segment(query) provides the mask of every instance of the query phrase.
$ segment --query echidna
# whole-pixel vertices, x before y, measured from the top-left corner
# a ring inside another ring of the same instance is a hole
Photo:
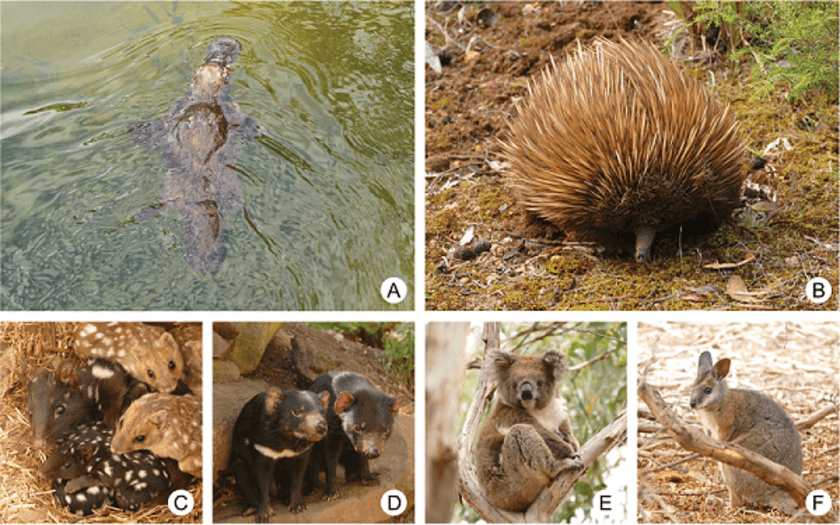
[[[511,138],[502,145],[519,201],[525,208],[579,239],[620,245],[622,236],[635,236],[635,257],[638,262],[647,261],[654,234],[686,221],[707,220],[714,226],[727,219],[739,202],[745,172],[739,167],[744,151],[736,123],[725,108],[707,94],[706,89],[658,51],[651,43],[613,42],[599,39],[591,50],[580,51],[529,85],[530,97],[519,107],[518,118],[510,124]]]

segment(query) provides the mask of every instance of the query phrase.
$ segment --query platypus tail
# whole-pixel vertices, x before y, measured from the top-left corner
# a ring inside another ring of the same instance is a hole
[[[184,226],[185,252],[185,258],[188,265],[201,275],[215,275],[222,267],[226,253],[227,235],[227,226],[224,212],[219,209],[216,201],[203,201],[195,203],[184,204],[180,209],[180,213]]]

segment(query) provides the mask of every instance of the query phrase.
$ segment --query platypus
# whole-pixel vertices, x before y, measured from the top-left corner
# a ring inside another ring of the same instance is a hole
[[[135,221],[142,221],[168,210],[173,206],[177,207],[184,225],[185,258],[190,267],[202,275],[215,275],[221,268],[225,257],[227,230],[226,214],[228,209],[246,212],[240,183],[236,171],[237,158],[236,141],[248,141],[261,133],[260,128],[254,119],[242,111],[229,94],[230,67],[238,57],[242,45],[235,39],[222,36],[210,44],[203,64],[197,70],[186,94],[162,118],[147,122],[138,122],[128,126],[128,132],[136,143],[145,145],[148,149],[162,149],[167,171],[162,182],[158,204],[143,209],[134,216]]]

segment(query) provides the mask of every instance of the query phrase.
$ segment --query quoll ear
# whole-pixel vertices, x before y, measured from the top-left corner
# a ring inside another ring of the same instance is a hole
[[[327,391],[323,391],[325,392],[322,392],[320,397],[320,401],[324,408],[328,408],[329,402],[329,392]]]
[[[340,414],[349,409],[355,404],[355,398],[352,393],[345,391],[338,394],[336,398],[335,405],[335,409],[338,414]]]
[[[88,444],[77,446],[76,451],[78,456],[82,458],[83,462],[87,464],[91,459],[96,451],[98,447]]]
[[[54,373],[54,377],[57,382],[67,385],[74,389],[78,390],[78,383],[77,370],[73,362],[68,359],[62,359],[59,363]]]
[[[270,387],[266,392],[264,400],[265,406],[265,412],[270,415],[271,415],[275,412],[277,404],[283,401],[284,397],[284,394],[282,390],[276,387]]]
[[[724,358],[715,363],[713,370],[714,370],[714,375],[717,379],[721,379],[725,378],[728,374],[730,367],[731,362],[729,358]]]
[[[167,421],[168,414],[166,410],[160,410],[149,416],[149,420],[155,427],[159,428],[163,428]]]
[[[164,332],[157,341],[156,346],[160,348],[168,347],[172,348],[178,352],[180,352],[179,346],[172,335],[168,332]]]

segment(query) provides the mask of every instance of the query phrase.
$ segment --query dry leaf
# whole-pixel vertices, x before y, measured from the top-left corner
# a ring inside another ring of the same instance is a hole
[[[780,206],[776,203],[771,201],[763,200],[750,205],[751,209],[761,212],[774,212],[780,209]]]
[[[752,293],[747,291],[743,279],[737,275],[731,275],[728,281],[726,292],[731,298],[737,301],[749,303],[760,303],[762,300],[755,297],[759,295],[764,295],[764,293]]]

